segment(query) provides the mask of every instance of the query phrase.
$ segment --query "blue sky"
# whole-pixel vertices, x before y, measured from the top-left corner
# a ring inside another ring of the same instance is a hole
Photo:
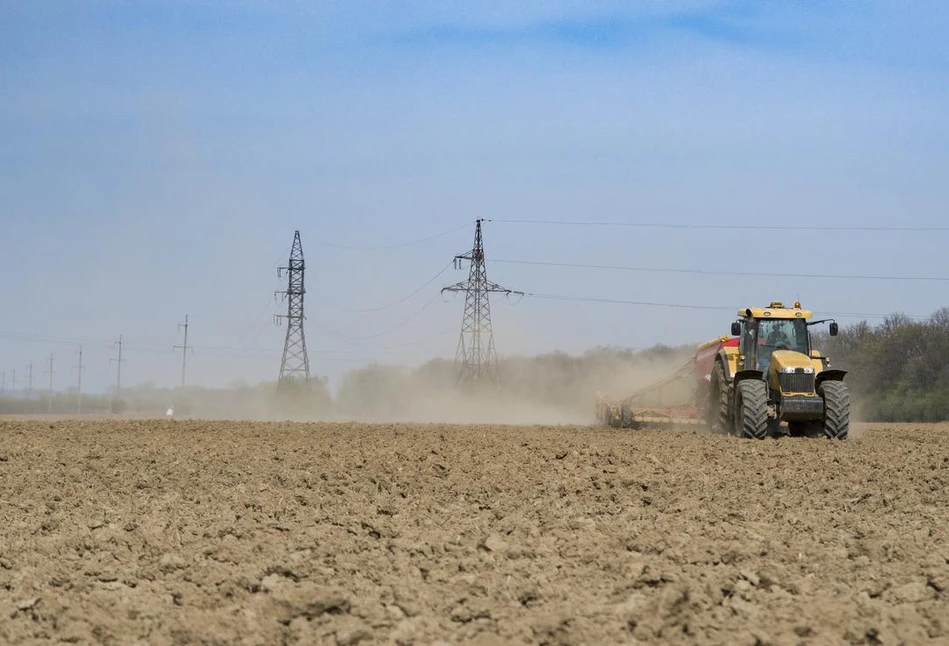
[[[276,270],[299,228],[308,260],[307,336],[313,372],[333,378],[369,361],[416,364],[434,356],[453,357],[462,302],[437,299],[438,288],[465,277],[450,268],[423,291],[395,306],[363,313],[412,293],[470,245],[474,218],[750,225],[947,226],[949,139],[949,8],[938,2],[406,2],[103,2],[0,2],[0,273],[0,370],[23,385],[26,365],[34,360],[37,384],[45,384],[42,363],[53,352],[56,388],[73,385],[79,340],[84,346],[85,390],[103,391],[114,379],[111,343],[121,334],[127,343],[124,383],[176,384],[180,369],[178,322],[190,316],[189,382],[215,385],[275,378],[283,333],[273,323]],[[533,266],[499,262],[513,259],[680,269],[949,277],[947,232],[786,231],[549,226],[491,222],[484,224],[489,277],[506,286],[531,292],[737,308],[796,296],[818,312],[927,314],[949,303],[946,281],[848,280],[662,273]],[[731,312],[522,299],[492,306],[500,354],[582,350],[600,344],[631,346],[702,341],[728,331]],[[454,232],[420,244],[386,249],[340,249],[414,241],[450,230]]]

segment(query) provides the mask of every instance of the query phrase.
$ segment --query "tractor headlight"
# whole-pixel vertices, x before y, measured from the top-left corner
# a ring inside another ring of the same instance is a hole
[[[779,373],[788,374],[793,374],[797,373],[802,374],[813,374],[814,370],[812,367],[802,368],[797,368],[789,367],[787,368],[783,368],[778,370]]]

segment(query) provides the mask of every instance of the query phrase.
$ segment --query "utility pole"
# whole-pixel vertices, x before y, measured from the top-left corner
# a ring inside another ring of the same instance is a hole
[[[82,347],[80,344],[78,352],[79,357],[78,366],[74,366],[73,368],[78,370],[78,379],[77,402],[77,414],[81,414],[82,388],[82,374],[83,370],[82,361]]]
[[[295,232],[287,267],[278,268],[278,276],[281,276],[282,269],[287,271],[288,281],[287,291],[277,293],[283,295],[287,302],[287,314],[274,317],[278,322],[282,318],[287,318],[287,326],[278,382],[278,388],[285,387],[287,378],[301,376],[305,385],[309,387],[310,373],[304,330],[304,301],[305,291],[304,280],[305,264],[299,230]]]
[[[4,372],[0,373],[0,395],[4,394],[5,393],[6,381],[6,374],[7,373]]]
[[[53,377],[54,372],[53,369],[53,355],[51,352],[49,359],[49,367],[47,371],[49,375],[48,398],[48,413],[52,413]]]
[[[33,379],[33,363],[31,360],[28,366],[28,384],[27,399],[32,399]]]
[[[180,329],[184,328],[184,336],[183,345],[179,346],[173,346],[173,349],[182,349],[183,356],[182,361],[181,389],[185,388],[186,378],[186,358],[188,350],[188,317],[186,314],[184,323],[179,323],[178,328]]]
[[[471,252],[455,256],[455,266],[460,269],[464,260],[470,261],[469,279],[445,288],[441,292],[465,292],[466,296],[461,332],[457,348],[455,362],[456,384],[473,384],[486,379],[496,387],[500,385],[500,376],[494,341],[490,312],[489,293],[515,294],[522,295],[524,293],[505,288],[487,279],[481,224],[483,219],[477,219],[474,242]]]
[[[12,370],[12,379],[11,392],[15,397],[16,389],[16,370],[14,367]]]
[[[123,360],[122,355],[123,343],[121,334],[119,340],[113,345],[117,345],[118,349],[118,359],[110,358],[110,363],[114,361],[117,365],[117,376],[115,396],[115,400],[119,400],[121,397],[121,371]]]

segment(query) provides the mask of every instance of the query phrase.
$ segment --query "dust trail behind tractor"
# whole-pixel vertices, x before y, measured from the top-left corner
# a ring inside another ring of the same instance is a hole
[[[723,336],[699,345],[692,357],[673,372],[623,399],[615,399],[607,395],[598,394],[596,402],[596,420],[598,424],[618,428],[692,428],[705,426],[706,420],[705,412],[708,406],[709,381],[716,354],[721,348],[738,346],[738,338]]]

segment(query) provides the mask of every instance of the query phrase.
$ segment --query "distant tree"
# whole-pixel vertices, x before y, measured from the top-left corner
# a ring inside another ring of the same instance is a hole
[[[406,395],[411,388],[410,373],[405,368],[374,363],[347,373],[342,379],[337,395],[338,411],[347,415],[373,417],[387,417],[400,416],[406,413]]]
[[[328,380],[322,377],[312,378],[308,381],[293,377],[285,377],[277,380],[273,395],[273,400],[277,412],[286,414],[310,417],[327,415],[331,408],[331,395],[327,386]]]

